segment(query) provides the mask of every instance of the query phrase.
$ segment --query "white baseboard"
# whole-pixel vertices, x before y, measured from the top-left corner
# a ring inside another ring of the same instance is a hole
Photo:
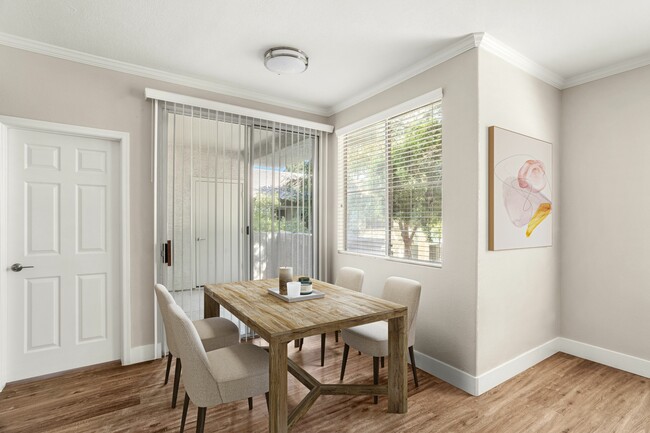
[[[129,365],[149,361],[155,359],[159,357],[161,352],[161,346],[159,342],[156,346],[156,350],[154,352],[154,345],[152,344],[135,347],[131,347],[129,361],[128,363],[123,363],[123,365]]]
[[[477,387],[477,393],[474,395],[479,395],[514,377],[547,358],[557,353],[558,338],[555,338],[545,343],[530,350],[476,377]]]
[[[472,395],[478,395],[477,378],[466,372],[420,352],[415,351],[416,364],[418,368]]]
[[[645,377],[650,379],[650,361],[599,347],[561,337],[557,337],[514,358],[478,376],[474,376],[427,355],[416,351],[416,363],[419,368],[456,387],[472,395],[478,396],[521,373],[540,362],[556,353],[561,352]]]
[[[514,358],[479,376],[474,376],[436,359],[416,351],[416,363],[419,368],[460,389],[472,395],[477,396],[512,378],[550,356],[557,353],[557,337]]]
[[[562,337],[558,339],[558,351],[605,365],[648,378],[650,378],[650,360],[647,360],[607,349]]]

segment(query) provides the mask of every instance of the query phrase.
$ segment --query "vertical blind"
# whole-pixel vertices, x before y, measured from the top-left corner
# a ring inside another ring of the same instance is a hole
[[[339,250],[344,251],[428,262],[441,262],[442,230],[442,105],[440,100],[344,134],[339,139],[339,209],[338,213],[339,229]]]
[[[161,249],[156,278],[169,289],[177,302],[193,320],[203,318],[203,284],[276,277],[278,266],[293,266],[296,274],[318,277],[317,257],[318,197],[318,151],[326,133],[315,129],[183,104],[158,100],[157,105],[157,242]],[[249,330],[225,310],[221,314],[239,325],[243,335],[249,335]],[[169,240],[172,244],[166,261],[162,248]]]

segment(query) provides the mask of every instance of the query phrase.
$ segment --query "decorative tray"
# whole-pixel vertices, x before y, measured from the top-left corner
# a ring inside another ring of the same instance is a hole
[[[283,295],[279,293],[279,288],[267,288],[268,293],[274,296],[287,302],[296,302],[315,299],[324,298],[325,294],[324,293],[314,289],[310,294],[302,295],[295,297],[290,297],[287,295]]]

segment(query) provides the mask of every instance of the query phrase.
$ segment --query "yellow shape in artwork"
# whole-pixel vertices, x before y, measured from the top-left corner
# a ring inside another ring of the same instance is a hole
[[[526,233],[526,237],[530,237],[530,236],[536,227],[550,214],[551,210],[551,203],[541,203],[533,216],[530,220],[527,227]]]

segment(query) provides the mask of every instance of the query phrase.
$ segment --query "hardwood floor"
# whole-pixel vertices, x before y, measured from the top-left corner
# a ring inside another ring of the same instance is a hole
[[[295,427],[293,432],[341,432],[374,433],[415,432],[484,432],[488,433],[531,432],[650,432],[650,380],[564,354],[557,354],[520,375],[479,397],[473,397],[419,370],[419,388],[415,389],[409,374],[409,411],[406,415],[387,414],[387,398],[380,396],[378,405],[372,405],[372,397],[323,396]],[[165,359],[145,363],[126,367],[115,364],[96,367],[41,380],[8,385],[0,395],[0,432],[156,432],[179,431],[181,407],[170,409],[171,383],[164,387]],[[252,412],[246,400],[208,409],[205,432],[267,432],[268,418],[264,396],[256,396]],[[334,383],[338,381],[343,344],[328,335],[325,367],[320,367],[320,337],[305,339],[302,353],[289,344],[289,356],[320,380]],[[372,358],[354,353],[349,358],[346,370],[345,383],[372,383]],[[295,406],[308,390],[289,375],[289,407]],[[185,432],[193,432],[196,426],[196,407],[191,404]],[[380,381],[387,381],[387,367],[380,370]]]

